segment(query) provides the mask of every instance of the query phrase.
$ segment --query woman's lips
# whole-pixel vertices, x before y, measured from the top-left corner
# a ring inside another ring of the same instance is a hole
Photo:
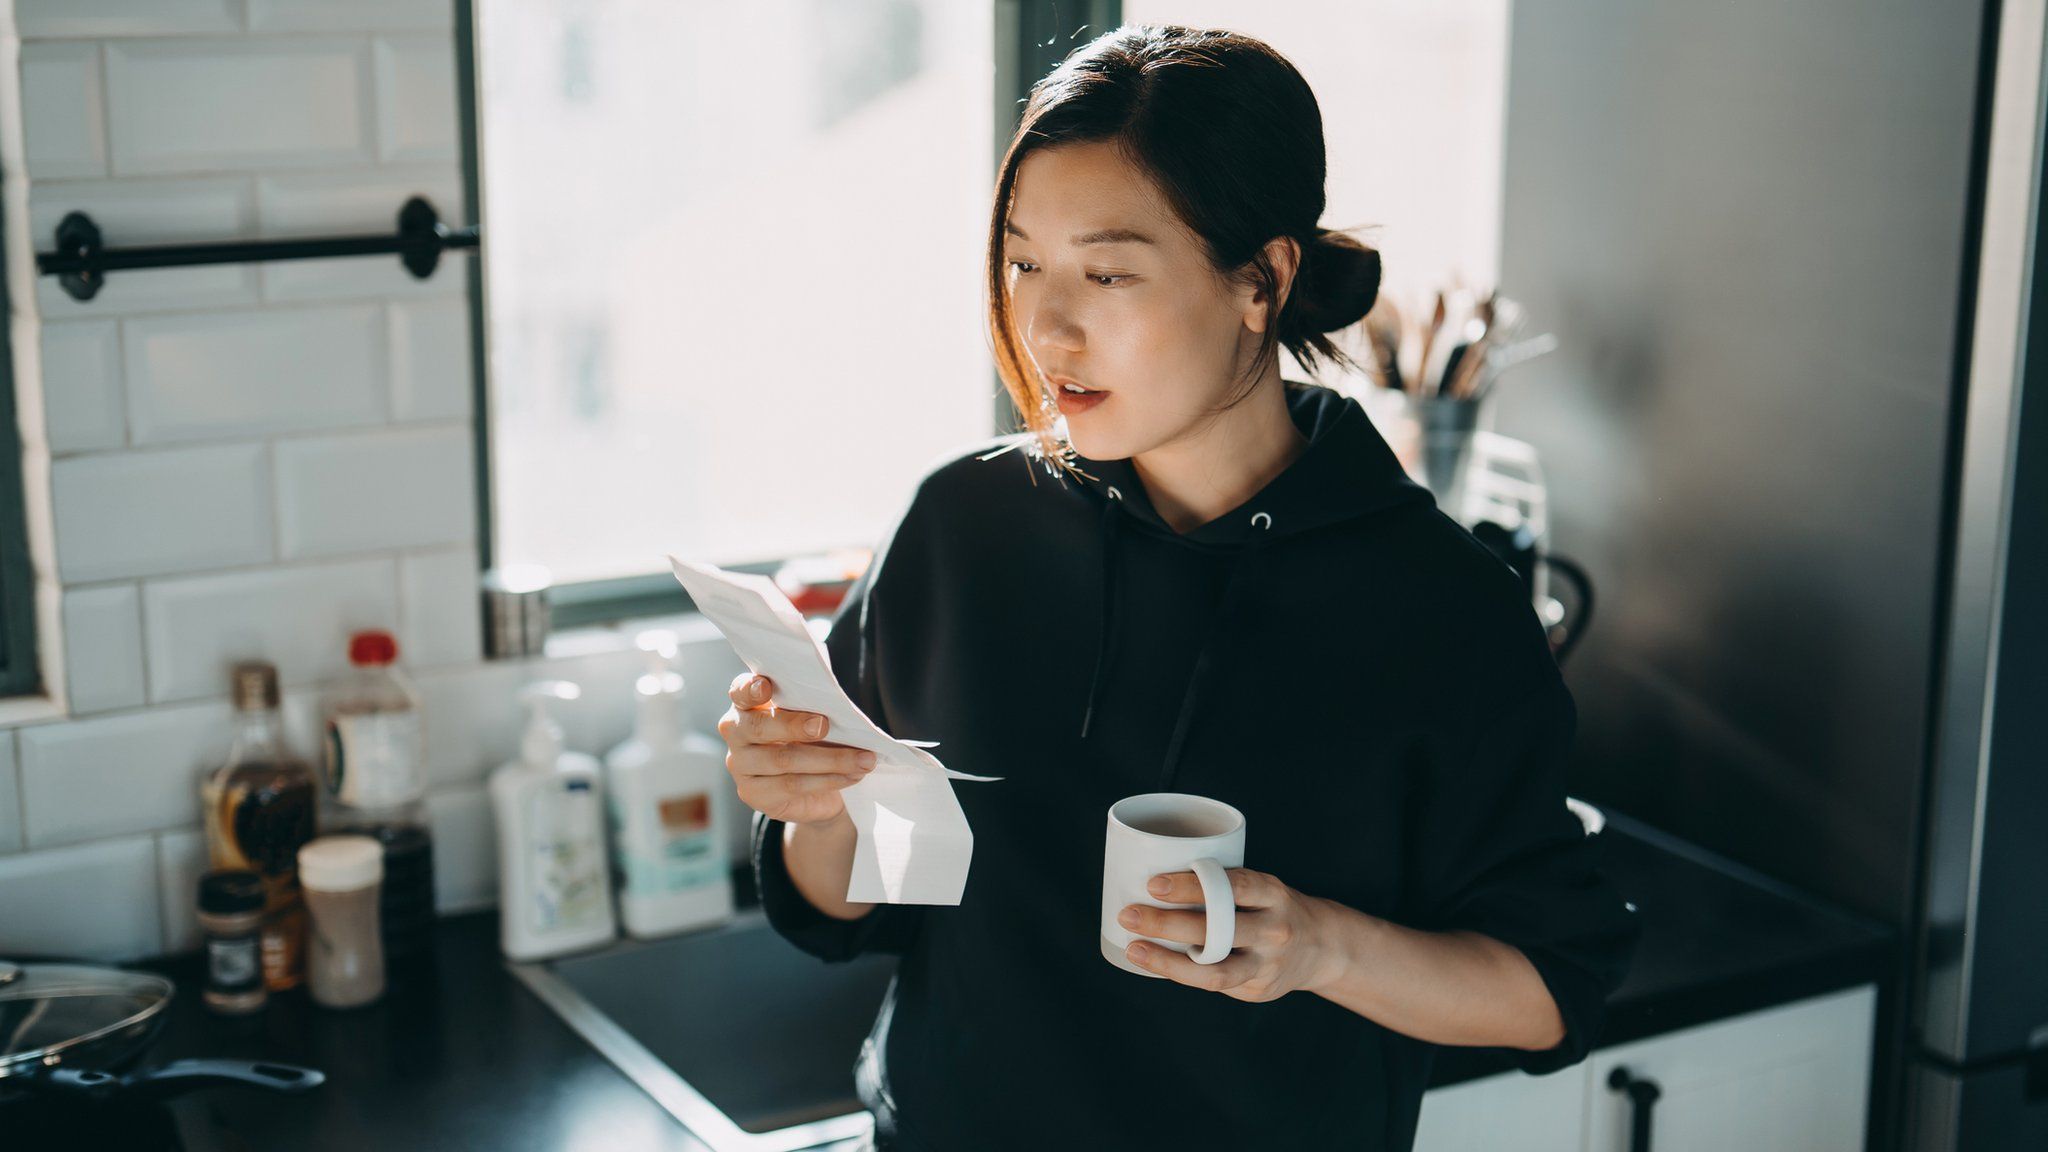
[[[1088,411],[1096,407],[1107,399],[1110,394],[1106,391],[1095,391],[1080,393],[1069,391],[1062,385],[1056,385],[1055,392],[1057,406],[1062,413],[1072,415]]]

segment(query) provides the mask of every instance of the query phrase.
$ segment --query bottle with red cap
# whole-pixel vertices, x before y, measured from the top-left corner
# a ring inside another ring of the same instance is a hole
[[[391,632],[372,629],[352,634],[348,654],[355,674],[329,704],[324,743],[326,809],[321,824],[323,831],[368,835],[384,847],[384,880],[381,899],[386,961],[399,961],[430,943],[434,915],[431,840],[427,813],[424,733],[417,693],[397,663],[398,645]]]

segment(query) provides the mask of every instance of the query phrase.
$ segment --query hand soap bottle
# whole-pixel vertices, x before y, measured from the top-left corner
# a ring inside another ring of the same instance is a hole
[[[500,865],[501,947],[507,958],[524,961],[554,956],[608,942],[616,935],[604,841],[601,768],[593,756],[564,750],[562,730],[547,711],[550,700],[575,700],[581,692],[573,682],[555,680],[532,683],[520,694],[530,713],[520,757],[497,768],[489,778],[498,831]]]
[[[636,682],[637,714],[635,732],[606,756],[606,793],[621,917],[627,933],[648,939],[720,923],[732,917],[735,899],[718,791],[729,786],[725,744],[685,725],[684,680],[674,666],[678,648],[673,632],[642,632],[636,643],[648,656],[648,669]]]

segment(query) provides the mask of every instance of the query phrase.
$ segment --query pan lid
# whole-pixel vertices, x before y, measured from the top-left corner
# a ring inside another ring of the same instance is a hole
[[[0,963],[0,1078],[20,1075],[40,1066],[64,1064],[66,1053],[81,1046],[129,1030],[151,1026],[173,993],[174,984],[160,976],[85,965]]]

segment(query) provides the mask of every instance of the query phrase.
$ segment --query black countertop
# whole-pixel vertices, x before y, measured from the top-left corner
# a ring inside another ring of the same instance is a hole
[[[191,955],[145,965],[176,978],[180,987],[163,1032],[146,1057],[151,1063],[200,1056],[271,1060],[320,1068],[329,1082],[303,1097],[236,1090],[202,1092],[167,1106],[184,1148],[192,1150],[526,1149],[699,1150],[706,1148],[512,978],[498,955],[494,912],[447,917],[439,925],[436,949],[409,972],[395,973],[389,994],[375,1005],[347,1012],[319,1010],[299,990],[277,997],[257,1019],[240,1022],[213,1017],[199,1005],[200,961]],[[1897,941],[1894,934],[1616,814],[1609,814],[1605,839],[1609,872],[1642,918],[1645,933],[1629,978],[1612,1000],[1602,1045],[1620,1043],[1887,978]],[[1444,1048],[1438,1054],[1432,1083],[1442,1086],[1509,1069],[1504,1052],[1489,1049]]]

